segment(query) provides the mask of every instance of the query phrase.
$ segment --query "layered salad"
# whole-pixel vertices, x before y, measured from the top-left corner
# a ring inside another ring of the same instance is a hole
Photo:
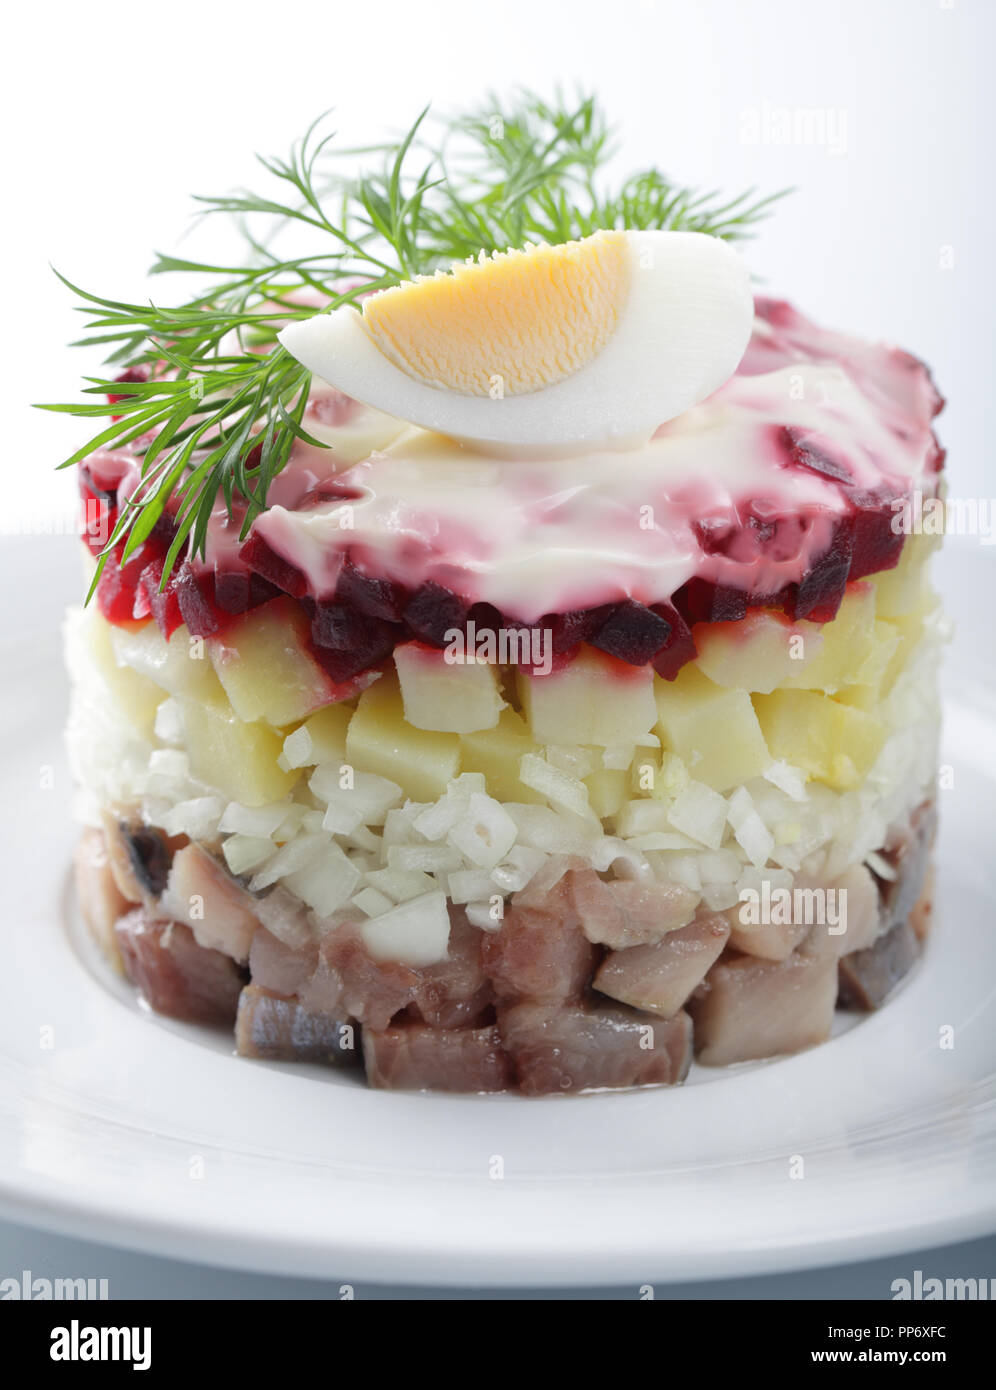
[[[925,366],[907,353],[819,328],[782,300],[754,296],[732,224],[689,200],[594,202],[599,219],[520,225],[518,240],[496,245],[484,193],[455,258],[441,230],[460,215],[441,202],[432,258],[419,261],[387,215],[369,216],[323,272],[270,258],[233,295],[230,280],[154,326],[140,307],[93,300],[123,349],[106,389],[111,424],[74,458],[84,505],[89,601],[68,615],[69,737],[83,828],[76,862],[79,909],[108,960],[159,1014],[231,1028],[242,1056],[352,1067],[376,1088],[536,1095],[683,1082],[694,1059],[711,1068],[793,1053],[829,1039],[837,1010],[877,1009],[917,961],[930,920],[942,614],[927,575],[932,540],[904,526],[912,498],[940,495],[943,458],[931,425],[942,403]],[[506,134],[481,133],[507,206],[522,214],[505,142],[541,138],[523,119]]]

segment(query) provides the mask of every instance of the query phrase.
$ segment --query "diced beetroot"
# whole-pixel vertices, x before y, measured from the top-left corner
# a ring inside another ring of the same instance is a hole
[[[152,373],[149,364],[139,364],[139,365],[128,368],[114,379],[116,383],[143,383],[147,381]],[[108,400],[110,404],[115,404],[121,400],[129,398],[130,393],[108,393]],[[120,416],[112,416],[112,419],[120,419]]]
[[[925,472],[930,473],[938,473],[943,470],[946,458],[947,452],[940,444],[935,435],[931,430],[931,440],[927,457],[925,463]],[[944,401],[942,399],[936,410],[943,408]]]
[[[613,605],[607,604],[593,608],[573,610],[560,614],[549,614],[543,617],[536,626],[541,632],[549,632],[554,656],[571,655],[582,642],[588,641],[613,611]]]
[[[235,1019],[243,978],[235,962],[227,955],[198,945],[188,927],[178,923],[153,919],[140,907],[120,918],[116,926],[116,935],[126,975],[140,990],[153,1010],[172,1017],[195,1022],[231,1024]]]
[[[681,1084],[691,1063],[692,1031],[688,1014],[682,1011],[667,1021],[623,1006],[582,1004],[568,1005],[528,1001],[498,1010],[499,1031],[504,1049],[510,1054],[522,1093],[529,1095],[552,1094],[599,1088],[614,1088],[650,1084]]]
[[[396,623],[401,620],[405,595],[399,586],[386,579],[365,575],[347,555],[340,574],[336,590],[336,599],[366,616]]]
[[[82,536],[92,555],[97,556],[104,549],[117,521],[116,493],[99,487],[95,481],[88,467],[80,466],[78,479],[82,508]]]
[[[788,466],[803,468],[835,481],[845,483],[853,483],[853,478],[848,469],[828,454],[822,441],[811,432],[792,426],[784,426],[778,428],[778,440]]]
[[[250,577],[248,572],[216,571],[214,578],[215,603],[218,608],[230,615],[239,615],[249,609]]]
[[[301,598],[307,591],[307,580],[301,571],[275,553],[262,537],[252,533],[241,549],[240,557],[251,569],[282,591],[294,597]]]
[[[704,554],[726,553],[726,547],[736,529],[736,524],[730,516],[723,515],[702,518],[692,522],[692,529]]]
[[[135,616],[136,598],[140,579],[149,562],[149,549],[147,543],[138,548],[122,567],[120,563],[120,554],[124,544],[119,544],[105,562],[97,588],[97,599],[100,612],[111,623],[123,623],[132,621]],[[149,601],[144,595],[147,616]]]
[[[747,613],[747,594],[741,589],[718,584],[695,575],[672,596],[673,605],[684,618],[689,627],[698,622],[740,621]]]
[[[316,658],[336,682],[346,681],[385,660],[404,635],[403,628],[375,618],[367,617],[339,602],[320,602],[315,604],[311,624],[311,632]]]
[[[773,593],[765,593],[751,592],[748,596],[748,607],[752,609],[765,608],[776,610],[790,616],[794,614],[798,585],[790,584]]]
[[[819,623],[830,621],[836,614],[843,599],[851,567],[853,522],[849,516],[836,522],[829,547],[799,583],[795,598],[793,616],[796,620],[806,618]]]
[[[182,619],[192,636],[207,637],[217,633],[219,626],[219,617],[213,603],[208,596],[209,576],[196,576],[186,561],[176,574],[175,591]]]
[[[316,602],[311,622],[311,637],[316,646],[344,652],[364,644],[366,631],[370,625],[370,620],[342,602]]]
[[[363,1027],[362,1042],[367,1081],[372,1087],[396,1090],[427,1090],[466,1094],[503,1091],[512,1084],[511,1068],[502,1047],[498,1029],[493,1025],[480,1028],[441,1028],[405,1021],[399,1025],[382,1030]]]
[[[173,570],[164,589],[160,588],[164,565],[164,557],[158,554],[143,570],[139,583],[140,593],[144,598],[144,606],[136,602],[135,617],[147,615],[140,608],[147,606],[147,613],[151,613],[164,638],[168,640],[177,627],[184,622],[177,593],[177,573]]]
[[[788,301],[760,295],[755,298],[755,311],[758,317],[776,327],[790,327],[798,320],[797,312]]]
[[[421,640],[434,647],[441,648],[445,646],[450,632],[464,630],[468,614],[468,605],[455,593],[432,581],[428,581],[419,588],[405,606],[403,615],[405,622],[412,633]]]
[[[365,495],[362,491],[332,480],[325,480],[304,494],[295,504],[295,511],[305,511],[334,502],[340,502],[360,499]]]
[[[870,491],[852,489],[848,494],[853,516],[852,528],[853,548],[850,577],[854,580],[895,567],[899,560],[904,540],[902,530],[896,529],[902,513],[895,503],[902,501],[884,487]]]
[[[626,599],[618,605],[590,639],[591,645],[631,665],[641,666],[650,661],[664,646],[671,634],[671,625],[661,614],[632,599]]]
[[[258,574],[245,571],[216,571],[214,578],[214,606],[225,614],[236,616],[262,604],[277,596],[282,591]]]
[[[656,672],[665,679],[673,680],[685,664],[696,657],[696,647],[690,628],[676,608],[669,604],[662,603],[653,605],[653,611],[658,614],[668,623],[670,630],[664,645],[653,658],[653,665]]]

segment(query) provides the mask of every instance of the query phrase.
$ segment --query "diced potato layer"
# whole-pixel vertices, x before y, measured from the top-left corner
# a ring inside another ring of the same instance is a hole
[[[896,571],[850,586],[837,617],[829,624],[790,623],[777,613],[752,613],[743,622],[697,626],[698,657],[669,682],[656,677],[650,667],[631,668],[590,647],[548,676],[515,672],[518,709],[505,704],[499,668],[484,664],[449,664],[440,652],[413,641],[396,649],[394,670],[376,680],[358,699],[335,702],[341,693],[309,651],[307,620],[291,599],[277,599],[233,622],[219,639],[201,643],[180,627],[167,644],[153,624],[113,629],[94,613],[93,657],[125,717],[148,736],[164,693],[174,697],[193,774],[231,799],[252,807],[280,799],[295,785],[302,769],[347,762],[359,772],[385,777],[417,801],[435,801],[461,771],[483,775],[488,793],[503,802],[545,803],[557,778],[600,818],[655,833],[660,818],[641,816],[642,799],[670,804],[690,783],[724,794],[762,774],[776,758],[841,792],[860,785],[883,745],[886,729],[878,710],[918,640],[937,601],[927,587],[924,562],[931,548],[913,537]]]
[[[684,762],[694,779],[722,793],[762,773],[771,761],[748,691],[715,685],[690,663],[670,682],[658,679],[655,686],[658,714],[658,731],[664,744]]]
[[[654,675],[650,667],[629,667],[594,649],[585,649],[563,669],[544,675],[518,674],[518,689],[523,713],[538,744],[591,744],[603,747],[634,743],[651,730],[656,718],[653,689]]]
[[[335,685],[308,650],[308,622],[303,612],[292,600],[279,598],[249,612],[226,628],[222,637],[211,642],[211,658],[217,674],[238,716],[247,721],[263,720],[281,729],[335,699]]]
[[[456,734],[424,731],[413,728],[405,719],[400,689],[393,676],[385,675],[362,694],[349,724],[346,743],[347,760],[354,767],[375,773],[397,783],[410,798],[431,802],[444,794],[448,783],[460,771],[460,742]]]
[[[470,659],[463,663],[447,661],[445,652],[412,641],[395,648],[394,659],[400,683],[405,720],[420,730],[466,734],[494,728],[504,704],[498,688],[496,666]]]
[[[802,769],[836,790],[845,791],[858,786],[869,770],[883,744],[886,730],[883,724],[871,714],[814,691],[782,690],[754,697],[761,728],[772,755]]]
[[[243,721],[224,697],[206,702],[177,696],[184,732],[184,741],[193,774],[232,800],[248,806],[259,806],[278,800],[289,792],[300,776],[296,771],[283,771],[277,763],[282,747],[280,736],[264,723]]]

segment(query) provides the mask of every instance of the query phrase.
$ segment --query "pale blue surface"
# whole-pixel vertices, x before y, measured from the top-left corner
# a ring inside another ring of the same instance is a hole
[[[24,1269],[44,1278],[107,1278],[110,1298],[165,1299],[340,1299],[340,1281],[288,1278],[226,1270],[146,1256],[0,1221],[0,1277],[20,1277]],[[696,1283],[654,1286],[656,1299],[837,1300],[881,1300],[891,1298],[891,1282],[921,1269],[925,1277],[996,1278],[996,1236],[985,1239],[827,1269]],[[520,1289],[424,1288],[351,1282],[345,1273],[342,1282],[352,1284],[355,1299],[437,1300],[510,1298],[604,1300],[638,1298],[636,1287]]]

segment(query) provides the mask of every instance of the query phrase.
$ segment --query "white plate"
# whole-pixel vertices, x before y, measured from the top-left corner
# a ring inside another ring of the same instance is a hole
[[[65,700],[55,627],[72,579],[69,540],[5,542],[1,578],[21,605],[5,650],[0,729],[7,790],[0,809],[4,855],[3,969],[0,973],[0,1205],[6,1214],[84,1237],[221,1264],[355,1280],[491,1285],[640,1283],[814,1266],[976,1236],[996,1229],[996,928],[992,827],[996,820],[996,720],[991,695],[963,680],[949,712],[946,758],[955,768],[954,788],[941,794],[939,920],[926,959],[893,1003],[809,1054],[732,1072],[697,1071],[687,1088],[556,1099],[454,1098],[378,1093],[317,1068],[252,1063],[233,1057],[229,1037],[152,1019],[82,959],[66,898],[66,869],[74,837],[60,731]],[[953,1048],[939,1046],[946,1028],[953,1028]]]

